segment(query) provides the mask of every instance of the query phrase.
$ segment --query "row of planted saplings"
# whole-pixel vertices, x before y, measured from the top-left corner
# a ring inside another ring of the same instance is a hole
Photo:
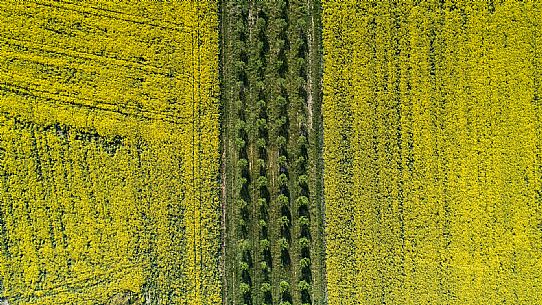
[[[250,182],[250,177],[248,163],[247,143],[248,139],[247,133],[244,127],[244,120],[240,119],[238,122],[238,136],[236,140],[239,158],[237,164],[239,177],[238,184],[238,198],[236,203],[240,213],[239,224],[239,238],[238,243],[239,247],[240,259],[241,281],[240,286],[241,297],[245,304],[252,304],[250,289],[252,282],[250,271],[253,265],[251,249],[250,234],[250,205],[252,201],[249,188]]]
[[[247,33],[248,13],[248,1],[241,1],[239,4],[240,16],[235,25],[233,39],[236,43],[234,51],[238,61],[233,66],[236,82],[236,89],[238,89],[238,98],[235,103],[235,107],[238,119],[236,123],[235,129],[237,133],[236,143],[238,151],[238,157],[237,168],[239,177],[237,186],[238,190],[236,205],[240,214],[238,218],[239,224],[238,249],[240,268],[240,277],[239,290],[241,302],[248,305],[253,304],[251,288],[253,284],[251,273],[254,264],[253,260],[251,230],[252,218],[254,217],[251,212],[253,200],[250,189],[251,182],[251,176],[249,166],[248,144],[249,142],[250,126],[247,126],[247,117],[249,113],[244,112],[249,106],[247,102],[250,96],[249,89],[249,78],[247,72],[247,68],[249,64],[248,37]]]
[[[257,146],[258,152],[258,162],[259,175],[257,187],[258,187],[259,231],[260,255],[260,260],[261,276],[262,280],[261,289],[263,304],[272,304],[271,283],[271,275],[272,259],[269,238],[269,229],[268,227],[270,194],[267,181],[267,165],[268,157],[266,144],[268,140],[267,119],[267,112],[266,105],[263,99],[258,102],[259,117],[257,122],[258,134]]]
[[[310,244],[311,246],[309,200],[310,196],[309,191],[309,187],[307,171],[308,153],[308,149],[307,134],[303,127],[297,142],[299,156],[296,162],[297,170],[299,174],[297,181],[299,192],[296,202],[298,217],[297,221],[298,223],[300,236],[298,237],[300,249],[300,260],[299,265],[300,271],[299,285],[298,283],[302,304],[311,304],[310,292],[312,279],[311,267]]]
[[[294,113],[304,113],[305,115],[298,117],[297,125],[299,128],[294,150],[295,156],[295,161],[293,167],[297,177],[295,188],[295,207],[297,214],[297,231],[299,235],[296,237],[299,243],[298,284],[298,288],[302,305],[312,304],[311,295],[312,274],[311,269],[311,223],[309,202],[310,194],[308,172],[308,133],[306,124],[307,116],[307,87],[306,89],[308,75],[306,58],[308,50],[307,36],[305,31],[306,27],[306,20],[303,18],[295,18],[291,18],[289,36],[290,40],[289,82],[292,105],[295,109]],[[297,3],[298,6],[303,7],[305,3]]]
[[[308,177],[308,133],[305,121],[299,123],[299,134],[295,146],[296,159],[294,164],[294,168],[297,174],[297,186],[296,184],[297,195],[295,207],[297,208],[297,221],[299,236],[297,236],[299,244],[300,253],[298,287],[302,304],[311,304],[311,285],[312,281],[310,248],[311,244],[311,240],[310,229],[311,229],[309,203],[310,193]],[[291,45],[296,58],[290,64],[290,68],[294,76],[292,84],[294,92],[293,93],[296,97],[294,104],[298,111],[306,113],[306,103],[307,99],[306,84],[307,72],[305,59],[307,50],[307,43],[305,35],[296,35]],[[293,22],[301,22],[299,27],[303,27],[302,18]]]
[[[238,243],[240,258],[240,275],[241,279],[239,289],[243,302],[248,305],[252,305],[252,300],[250,288],[252,285],[252,280],[250,271],[253,266],[251,241],[250,237],[251,209],[252,200],[249,186],[251,182],[248,164],[248,152],[247,147],[249,139],[246,123],[246,115],[245,111],[247,104],[248,79],[245,68],[248,63],[248,59],[246,51],[244,47],[246,40],[246,36],[243,29],[246,25],[246,13],[237,29],[238,42],[241,46],[237,49],[239,58],[234,67],[237,81],[238,99],[235,101],[236,105],[238,119],[236,123],[235,129],[237,133],[236,142],[238,153],[238,157],[237,168],[239,177],[237,187],[238,192],[236,205],[240,214],[238,227],[239,227]]]
[[[268,157],[267,144],[269,139],[267,106],[265,100],[265,86],[262,79],[265,74],[265,69],[266,55],[269,50],[266,34],[267,18],[263,11],[259,11],[257,21],[255,25],[258,41],[256,45],[257,50],[251,54],[258,57],[256,61],[256,76],[257,80],[252,89],[257,92],[258,98],[256,105],[257,119],[254,133],[257,137],[256,144],[257,155],[256,166],[258,177],[256,181],[257,208],[259,217],[258,221],[259,261],[259,271],[261,283],[260,290],[262,299],[258,300],[258,304],[272,304],[271,281],[272,257],[269,239],[269,205],[271,196],[268,186],[267,172],[268,164]]]
[[[289,178],[289,156],[287,148],[287,140],[289,136],[288,102],[285,97],[287,94],[283,88],[281,95],[275,100],[280,111],[280,118],[278,121],[278,136],[276,141],[278,149],[278,185],[279,191],[276,199],[277,205],[280,209],[280,237],[278,241],[280,248],[280,261],[283,268],[287,269],[291,268],[290,246],[292,241],[291,230],[291,223],[292,219],[290,199]],[[279,285],[280,293],[280,304],[284,305],[288,305],[292,303],[292,297],[290,283],[286,280],[282,280]]]

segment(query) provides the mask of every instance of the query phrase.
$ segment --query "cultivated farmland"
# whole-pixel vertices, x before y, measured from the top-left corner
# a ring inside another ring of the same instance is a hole
[[[80,305],[185,305],[511,304],[542,305],[542,112],[541,103],[542,3],[532,0],[186,0],[168,1],[130,0],[0,0],[0,305]]]
[[[540,64],[542,7],[538,1],[323,1],[324,89],[323,100],[328,304],[540,304],[542,259],[541,178],[541,68]]]
[[[2,295],[11,304],[215,304],[221,303],[217,256],[219,252],[218,153],[218,32],[217,3],[213,1],[181,1],[169,3],[130,1],[125,2],[107,1],[0,1],[0,164],[1,240],[0,267]]]
[[[324,304],[323,259],[323,227],[320,149],[321,135],[320,92],[319,3],[311,1],[223,1],[222,6],[222,53],[223,138],[224,160],[223,165],[224,217],[225,229],[224,300],[226,304]]]

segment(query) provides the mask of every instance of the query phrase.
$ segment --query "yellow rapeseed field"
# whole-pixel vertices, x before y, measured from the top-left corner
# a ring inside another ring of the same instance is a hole
[[[323,5],[324,85],[323,90],[327,276],[329,304],[542,304],[542,146],[541,105],[542,4],[538,1],[369,1],[324,0]]]
[[[97,0],[75,1],[26,1],[0,0],[0,234],[0,279],[2,295],[12,304],[216,304],[221,302],[217,254],[220,246],[218,188],[218,22],[216,1],[111,1]]]
[[[170,1],[130,0],[0,0],[0,304],[23,305],[79,304],[84,305],[212,305],[405,304],[509,304],[542,305],[542,1],[532,0],[188,0]]]

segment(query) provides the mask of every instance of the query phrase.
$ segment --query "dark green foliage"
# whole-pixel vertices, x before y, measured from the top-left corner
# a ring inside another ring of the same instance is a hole
[[[227,0],[223,2],[222,19],[223,51],[222,56],[225,141],[226,181],[226,282],[225,300],[226,304],[324,304],[323,258],[321,193],[318,189],[321,173],[319,162],[321,132],[320,123],[320,93],[318,87],[320,82],[319,3],[315,1],[290,0],[240,1]],[[240,247],[236,240],[242,240],[253,247]],[[240,196],[246,204],[231,206]],[[238,167],[234,172],[228,164]],[[242,225],[233,220],[243,219]]]

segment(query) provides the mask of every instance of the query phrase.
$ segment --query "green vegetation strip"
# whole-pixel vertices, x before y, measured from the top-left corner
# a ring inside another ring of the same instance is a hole
[[[225,284],[224,300],[228,304],[324,304],[323,219],[322,208],[320,147],[321,143],[319,20],[313,16],[318,13],[319,4],[312,1],[224,1],[222,5],[222,71],[224,173],[223,185],[225,205]]]

